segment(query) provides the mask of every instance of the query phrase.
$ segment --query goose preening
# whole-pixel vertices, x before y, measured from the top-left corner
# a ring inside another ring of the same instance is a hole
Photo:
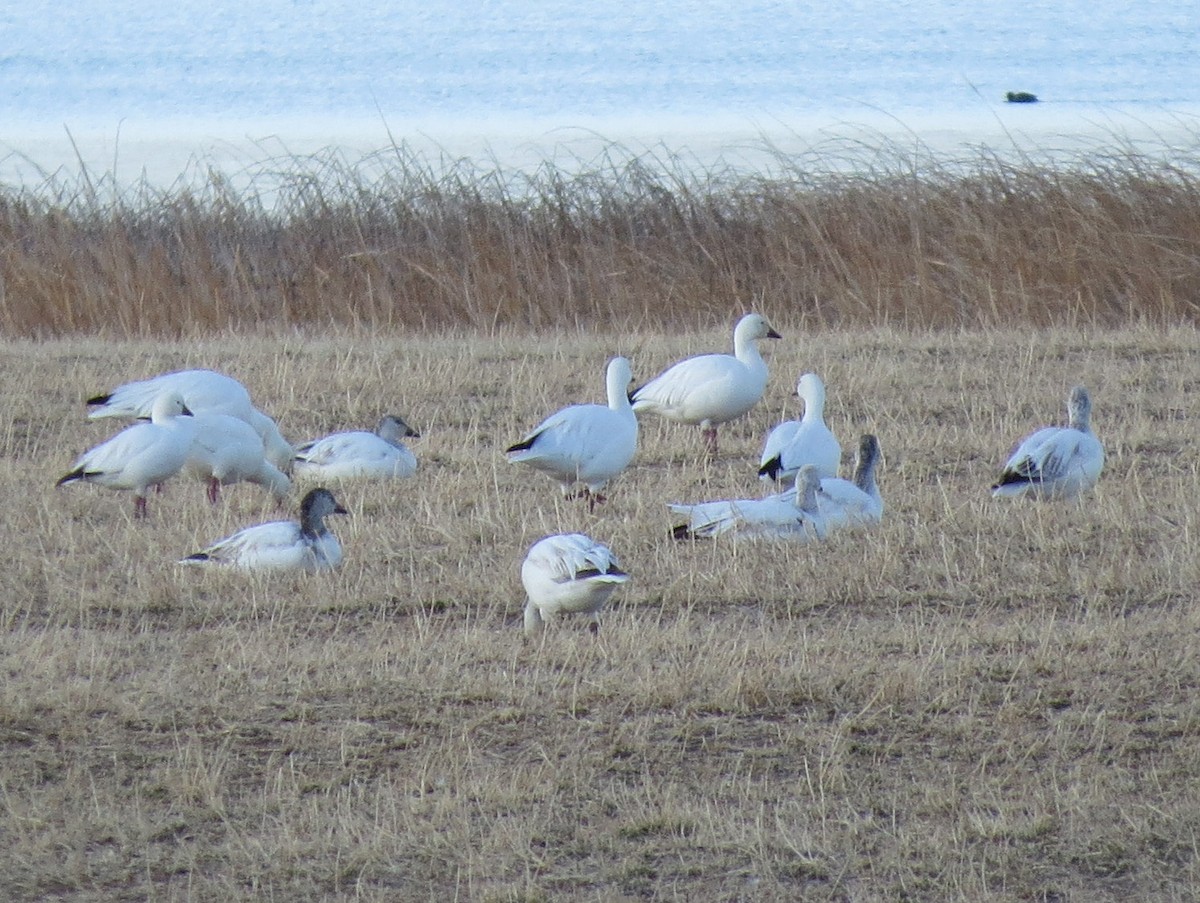
[[[528,636],[541,630],[546,622],[563,613],[585,613],[591,616],[590,628],[594,633],[598,628],[599,612],[616,588],[629,580],[629,575],[621,569],[616,558],[608,547],[581,533],[549,535],[533,544],[521,565],[521,580],[527,595],[527,603],[524,612],[524,630]]]
[[[1023,440],[1008,460],[992,490],[994,496],[1028,496],[1045,499],[1071,499],[1092,488],[1098,480],[1104,465],[1103,447],[1092,431],[1090,425],[1091,401],[1087,388],[1077,386],[1071,390],[1068,401],[1069,424],[1065,427],[1046,427],[1038,430]]]
[[[199,565],[218,565],[258,571],[290,571],[311,573],[336,568],[343,560],[342,547],[336,536],[325,526],[325,518],[330,515],[347,513],[328,489],[318,487],[308,492],[301,501],[299,521],[276,521],[249,527],[181,560],[180,564]]]
[[[687,358],[676,363],[629,395],[634,412],[650,412],[678,422],[700,426],[708,453],[715,458],[717,451],[717,426],[746,414],[762,397],[768,377],[768,368],[757,347],[757,340],[782,338],[760,314],[752,313],[741,318],[734,331],[734,354],[708,354]]]
[[[291,480],[265,457],[263,442],[257,432],[245,421],[227,414],[203,413],[193,415],[194,428],[191,447],[183,469],[185,473],[206,481],[209,501],[215,504],[219,499],[221,487],[243,481],[257,484],[270,491],[277,501],[282,501],[290,491]]]
[[[294,473],[298,476],[318,478],[324,480],[366,478],[406,478],[415,475],[418,465],[416,457],[402,442],[402,438],[419,438],[420,434],[397,415],[385,415],[379,421],[375,432],[353,431],[336,433],[300,446],[294,458]]]
[[[686,505],[673,503],[668,506],[672,512],[686,516],[687,521],[673,528],[672,535],[677,539],[730,535],[734,537],[787,539],[801,542],[825,538],[827,530],[817,497],[821,479],[814,465],[804,465],[796,474],[794,491],[759,499],[725,500]]]
[[[164,391],[176,391],[192,413],[222,413],[242,419],[254,428],[263,442],[266,457],[281,471],[290,470],[294,449],[282,436],[275,421],[254,407],[248,391],[238,380],[213,370],[195,369],[165,373],[146,379],[124,384],[106,393],[87,399],[90,419],[113,417],[147,418],[154,399]]]
[[[564,496],[569,497],[576,483],[584,484],[578,494],[588,499],[590,508],[605,499],[600,490],[625,469],[637,450],[638,424],[627,394],[632,375],[630,362],[625,357],[615,357],[608,363],[606,371],[607,405],[591,404],[571,405],[549,416],[519,442],[508,447],[505,452],[509,461],[524,464],[549,475],[561,485]]]
[[[768,434],[762,453],[758,472],[761,479],[787,483],[792,483],[799,468],[806,463],[816,465],[822,478],[837,477],[841,456],[841,445],[823,420],[826,391],[823,381],[815,373],[804,373],[799,380],[796,393],[804,402],[804,410],[801,420],[782,422]]]
[[[58,480],[56,486],[77,481],[95,483],[110,489],[133,490],[135,495],[135,517],[145,517],[147,512],[146,496],[150,487],[161,484],[179,472],[187,460],[194,432],[191,413],[178,392],[166,390],[153,400],[149,410],[150,420],[132,425],[79,457],[70,471]]]

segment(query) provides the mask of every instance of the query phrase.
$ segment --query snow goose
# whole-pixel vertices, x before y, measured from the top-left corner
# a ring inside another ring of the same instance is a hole
[[[728,534],[736,537],[777,538],[804,541],[826,537],[825,519],[819,508],[817,494],[821,479],[814,465],[804,465],[796,474],[794,492],[757,499],[716,501],[689,505],[673,504],[668,506],[672,512],[686,516],[687,522],[673,528],[672,535],[677,539],[700,537],[714,537]]]
[[[265,458],[263,443],[258,433],[245,421],[227,414],[213,413],[194,414],[194,434],[183,472],[207,481],[209,501],[215,504],[219,497],[221,486],[243,481],[257,484],[269,490],[277,501],[282,501],[290,490],[291,481],[286,475]]]
[[[181,564],[219,565],[258,571],[289,571],[311,573],[336,568],[343,560],[342,547],[336,536],[327,529],[324,520],[330,514],[347,514],[328,489],[318,487],[308,492],[300,503],[300,521],[276,521],[248,527],[180,561]]]
[[[717,451],[717,426],[745,414],[762,397],[769,372],[756,344],[759,339],[781,337],[760,314],[752,313],[741,318],[734,331],[734,354],[708,354],[687,358],[678,362],[630,394],[633,410],[637,413],[650,412],[678,422],[700,426],[709,454],[715,458]]]
[[[881,521],[884,506],[875,475],[876,467],[880,454],[878,439],[872,434],[865,434],[860,438],[853,481],[837,478],[822,477],[817,495],[818,508],[825,519],[827,530],[868,525]]]
[[[524,612],[524,630],[528,636],[541,631],[545,622],[562,613],[588,613],[591,617],[590,630],[598,631],[598,613],[616,588],[629,580],[629,575],[621,569],[616,558],[608,547],[580,533],[550,535],[536,542],[529,550],[521,566],[521,580],[527,595],[527,603]]]
[[[416,456],[402,443],[401,438],[419,437],[419,433],[397,415],[385,415],[379,421],[375,432],[353,431],[336,433],[300,446],[294,458],[294,471],[296,475],[330,480],[348,478],[406,478],[414,475],[418,466]]]
[[[608,405],[590,404],[573,405],[562,409],[548,417],[520,441],[505,450],[508,461],[525,464],[547,474],[560,483],[564,496],[569,498],[575,483],[583,483],[579,495],[587,499],[591,508],[606,498],[600,492],[607,483],[626,468],[637,450],[638,424],[627,394],[632,375],[630,362],[625,357],[615,357],[607,364],[606,379]]]
[[[758,473],[761,479],[791,484],[799,467],[805,464],[815,464],[822,478],[837,477],[841,455],[841,446],[825,422],[823,413],[826,396],[824,382],[815,373],[806,373],[799,378],[796,393],[804,402],[804,411],[800,421],[785,421],[774,428],[765,441]]]
[[[1047,427],[1037,430],[1022,441],[1008,460],[992,490],[994,496],[1028,496],[1045,499],[1071,499],[1092,488],[1098,480],[1104,464],[1104,450],[1090,428],[1091,401],[1087,389],[1081,385],[1071,389],[1068,401],[1069,426],[1063,427]]]
[[[261,437],[267,457],[280,470],[290,470],[294,449],[282,436],[275,421],[254,407],[248,391],[238,380],[213,370],[195,369],[165,373],[143,380],[128,383],[87,400],[90,419],[114,417],[145,418],[154,399],[165,390],[178,392],[192,413],[221,413],[236,417],[250,424]]]
[[[146,496],[149,488],[162,483],[179,472],[186,462],[194,431],[192,414],[177,391],[165,391],[155,398],[150,408],[150,421],[136,423],[80,456],[70,471],[58,480],[56,486],[76,481],[95,483],[110,489],[133,490],[135,494],[135,517],[145,517],[147,512]]]

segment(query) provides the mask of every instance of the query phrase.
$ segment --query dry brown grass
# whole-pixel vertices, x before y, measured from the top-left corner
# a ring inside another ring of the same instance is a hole
[[[267,163],[246,188],[215,171],[204,184],[121,186],[100,174],[58,175],[42,186],[0,193],[0,334],[12,337],[197,335],[215,329],[336,325],[379,330],[513,327],[708,328],[725,321],[730,308],[767,304],[812,327],[881,325],[911,328],[1193,323],[1200,294],[1200,187],[1195,146],[1151,157],[1114,137],[1112,143],[1071,161],[982,151],[966,159],[950,159],[896,144],[853,145],[776,160],[769,174],[697,169],[684,157],[636,155],[614,146],[595,161],[525,172],[459,162],[433,163],[399,147],[352,164],[335,153]]]
[[[555,405],[600,398],[606,357],[625,352],[641,376],[685,353],[728,343],[727,330],[673,335],[327,336],[156,342],[7,342],[0,358],[7,398],[0,414],[0,487],[6,502],[0,582],[0,897],[9,900],[732,900],[1184,900],[1200,882],[1200,665],[1195,538],[1200,472],[1195,440],[1200,384],[1194,331],[915,334],[881,329],[807,334],[784,319],[785,341],[772,344],[770,397],[723,438],[723,458],[704,467],[695,433],[647,421],[636,463],[596,514],[560,500],[552,482],[505,462],[499,450]],[[271,579],[179,569],[172,560],[231,529],[272,515],[256,488],[235,488],[214,512],[199,485],[175,483],[151,502],[151,522],[132,522],[130,498],[91,487],[52,487],[74,454],[112,429],[83,419],[82,398],[123,379],[187,365],[214,366],[240,377],[295,440],[399,410],[423,431],[415,480],[339,490],[354,516],[336,524],[349,558],[338,573],[313,579]],[[887,515],[879,531],[808,547],[671,543],[665,502],[755,492],[756,452],[803,368],[822,372],[831,390],[827,417],[846,445],[868,428],[882,437]],[[595,640],[580,624],[559,624],[537,645],[522,642],[518,561],[542,533],[580,528],[612,544],[633,576]],[[1060,417],[1069,385],[1091,386],[1109,462],[1098,491],[1079,507],[991,501],[985,489],[1015,439]]]

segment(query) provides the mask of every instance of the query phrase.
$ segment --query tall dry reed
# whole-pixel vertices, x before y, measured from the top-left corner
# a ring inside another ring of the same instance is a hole
[[[115,336],[195,335],[215,330],[330,325],[386,330],[437,328],[718,325],[735,309],[762,306],[784,321],[840,327],[876,323],[910,328],[1195,322],[1200,291],[1200,187],[1194,147],[1169,158],[1142,153],[1115,137],[1111,145],[1064,163],[980,150],[972,157],[950,159],[888,143],[795,158],[779,153],[765,172],[695,168],[684,157],[636,155],[615,145],[589,164],[518,171],[457,161],[433,163],[402,146],[353,162],[336,153],[273,161],[236,185],[224,172],[163,188],[143,183],[126,188],[93,173],[49,178],[44,185],[0,191],[0,332],[11,337],[99,334]]]

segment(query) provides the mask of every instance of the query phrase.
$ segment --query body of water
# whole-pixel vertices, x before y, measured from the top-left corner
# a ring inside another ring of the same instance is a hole
[[[1200,19],[1187,4],[1112,0],[1028,0],[1020,4],[932,0],[928,2],[763,2],[566,3],[561,0],[443,3],[406,0],[284,0],[145,3],[128,0],[78,0],[70,5],[30,0],[0,10],[0,143],[11,151],[0,163],[0,181],[26,181],[81,160],[94,169],[169,178],[197,159],[243,167],[266,155],[340,146],[350,153],[371,152],[396,141],[454,155],[485,155],[516,165],[585,151],[598,140],[688,150],[702,159],[746,155],[764,138],[785,150],[865,129],[946,146],[1124,133],[1161,138],[1190,133],[1200,109]],[[1043,102],[1027,106],[1003,103],[1007,91],[1033,91]]]

